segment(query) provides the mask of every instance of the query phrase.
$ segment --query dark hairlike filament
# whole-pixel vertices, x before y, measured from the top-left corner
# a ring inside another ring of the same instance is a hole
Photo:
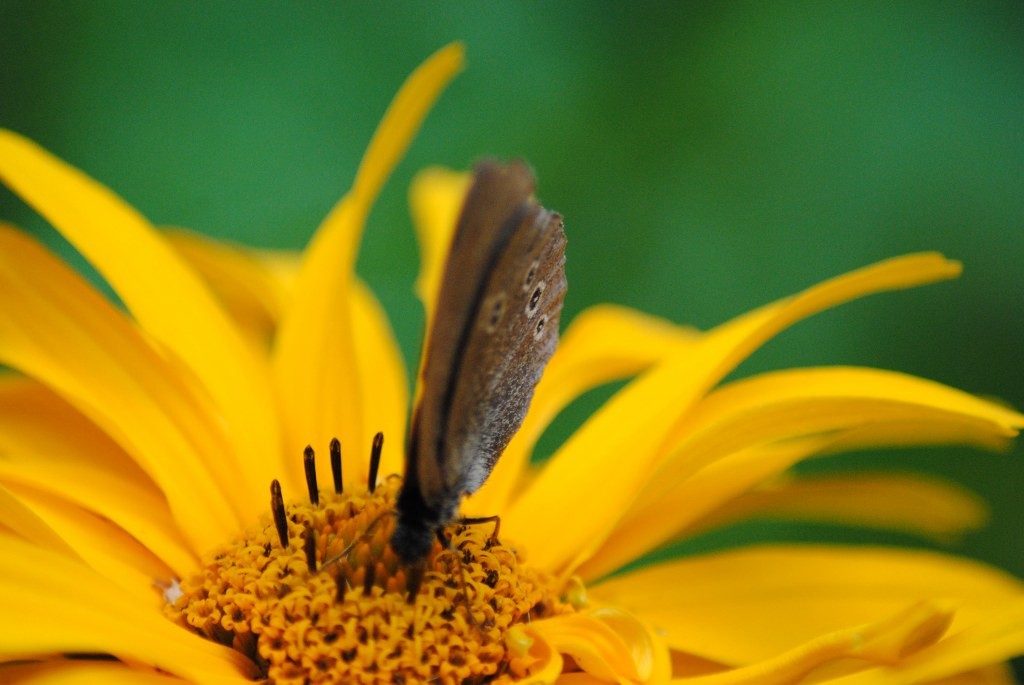
[[[330,461],[333,478],[334,490],[336,494],[342,494],[343,489],[341,444],[336,436],[330,443]]]
[[[275,525],[282,547],[286,549],[289,547],[289,538],[287,517],[280,484],[278,480],[274,479],[271,483],[271,508]]]
[[[316,534],[311,528],[306,528],[304,535],[304,551],[306,558],[308,569],[311,573],[315,573],[317,568],[316,550]]]
[[[371,559],[365,567],[365,572],[363,592],[363,596],[370,596],[375,581],[376,573],[376,564]]]
[[[371,452],[368,486],[371,494],[375,489],[382,451],[383,441],[383,433],[378,431],[373,440]]]
[[[304,450],[304,457],[303,461],[306,481],[310,503],[314,506],[319,506],[319,497],[317,479],[315,467],[315,454],[313,448],[308,444]]]

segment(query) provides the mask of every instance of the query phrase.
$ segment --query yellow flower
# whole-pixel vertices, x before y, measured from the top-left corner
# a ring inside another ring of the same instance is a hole
[[[612,574],[649,552],[701,531],[766,514],[837,521],[946,537],[980,524],[984,509],[970,494],[950,484],[891,473],[840,478],[790,475],[790,465],[831,452],[883,445],[960,443],[998,449],[1024,425],[1022,414],[941,385],[892,372],[844,367],[789,370],[726,383],[722,379],[764,341],[804,317],[861,296],[955,277],[960,266],[934,254],[913,255],[867,266],[702,333],[613,306],[593,307],[571,322],[540,384],[528,417],[483,489],[464,503],[464,514],[502,516],[498,541],[487,526],[452,526],[453,551],[435,546],[422,590],[407,603],[405,573],[387,547],[397,475],[368,488],[368,450],[378,430],[386,437],[380,474],[399,473],[409,394],[403,365],[385,316],[353,267],[362,226],[376,195],[440,91],[462,65],[462,48],[453,44],[430,58],[403,86],[371,142],[352,189],[332,211],[301,258],[232,248],[181,232],[160,233],[111,192],[12,132],[0,133],[0,178],[55,226],[103,277],[124,304],[115,306],[34,241],[10,227],[0,229],[0,362],[15,371],[0,378],[0,677],[4,683],[494,682],[881,683],[1009,683],[1005,660],[1024,651],[1024,584],[973,561],[908,549],[772,544],[703,554]],[[466,176],[434,168],[417,176],[411,196],[424,258],[417,291],[430,314],[441,262],[466,185]],[[540,467],[530,466],[534,442],[556,413],[581,393],[610,380],[633,378]],[[324,452],[333,436],[341,437],[343,488],[307,488],[301,451],[307,443]]]

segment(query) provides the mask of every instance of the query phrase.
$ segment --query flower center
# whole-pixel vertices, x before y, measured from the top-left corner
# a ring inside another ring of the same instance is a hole
[[[508,631],[518,624],[574,610],[569,601],[560,597],[555,578],[524,565],[523,553],[492,538],[493,524],[473,525],[454,524],[445,531],[448,547],[437,541],[427,561],[421,584],[413,596],[407,589],[411,569],[404,568],[388,544],[395,522],[393,514],[400,478],[394,475],[373,491],[317,494],[318,504],[302,502],[281,505],[279,486],[274,493],[277,515],[268,514],[240,538],[206,556],[200,571],[180,585],[181,595],[165,609],[169,617],[206,638],[243,652],[260,667],[262,677],[273,683],[464,683],[511,682],[529,673],[529,659],[524,659],[520,633]],[[287,521],[281,536],[281,511]]]

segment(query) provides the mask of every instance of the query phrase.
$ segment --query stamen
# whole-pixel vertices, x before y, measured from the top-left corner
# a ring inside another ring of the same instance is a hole
[[[317,549],[316,542],[316,534],[312,529],[306,528],[304,536],[304,550],[306,558],[308,570],[312,573],[316,572],[317,565],[316,554]]]
[[[370,596],[376,577],[376,565],[372,559],[365,565],[365,572],[363,592],[363,596]]]
[[[271,508],[275,525],[282,548],[288,549],[289,545],[289,538],[287,517],[280,484],[278,480],[274,479],[271,483]]]
[[[458,683],[511,682],[498,674],[509,672],[525,678],[533,662],[509,651],[504,635],[515,625],[576,610],[565,598],[560,580],[527,567],[514,549],[501,546],[487,547],[493,526],[452,525],[442,534],[444,552],[431,554],[411,565],[403,562],[388,545],[397,519],[393,516],[401,480],[384,478],[371,496],[365,490],[345,496],[325,490],[315,508],[307,499],[283,505],[280,481],[271,483],[271,511],[228,548],[217,548],[203,561],[201,573],[182,582],[180,597],[168,602],[164,611],[179,624],[240,652],[259,667],[255,679],[261,682],[326,684],[343,682]],[[290,526],[295,525],[295,545],[290,545]]]
[[[330,460],[334,486],[334,490],[336,494],[342,494],[343,490],[341,451],[341,444],[336,436],[330,443]]]
[[[314,507],[319,506],[319,496],[316,472],[315,467],[315,454],[313,448],[308,444],[304,451],[304,460],[303,460],[305,475],[310,502]]]
[[[378,431],[373,440],[371,452],[369,476],[368,484],[370,493],[373,493],[376,487],[377,478],[380,462],[383,443],[383,433]]]

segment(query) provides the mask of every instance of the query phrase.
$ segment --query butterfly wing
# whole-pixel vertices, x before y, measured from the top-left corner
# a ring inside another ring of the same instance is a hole
[[[492,162],[478,164],[453,240],[426,349],[420,401],[414,415],[407,458],[407,469],[413,469],[423,501],[440,514],[441,523],[454,514],[462,494],[474,492],[485,481],[502,451],[521,424],[541,374],[557,343],[559,317],[566,288],[564,269],[565,239],[561,217],[540,207],[532,197],[534,182],[530,169],[519,161],[505,166]]]

